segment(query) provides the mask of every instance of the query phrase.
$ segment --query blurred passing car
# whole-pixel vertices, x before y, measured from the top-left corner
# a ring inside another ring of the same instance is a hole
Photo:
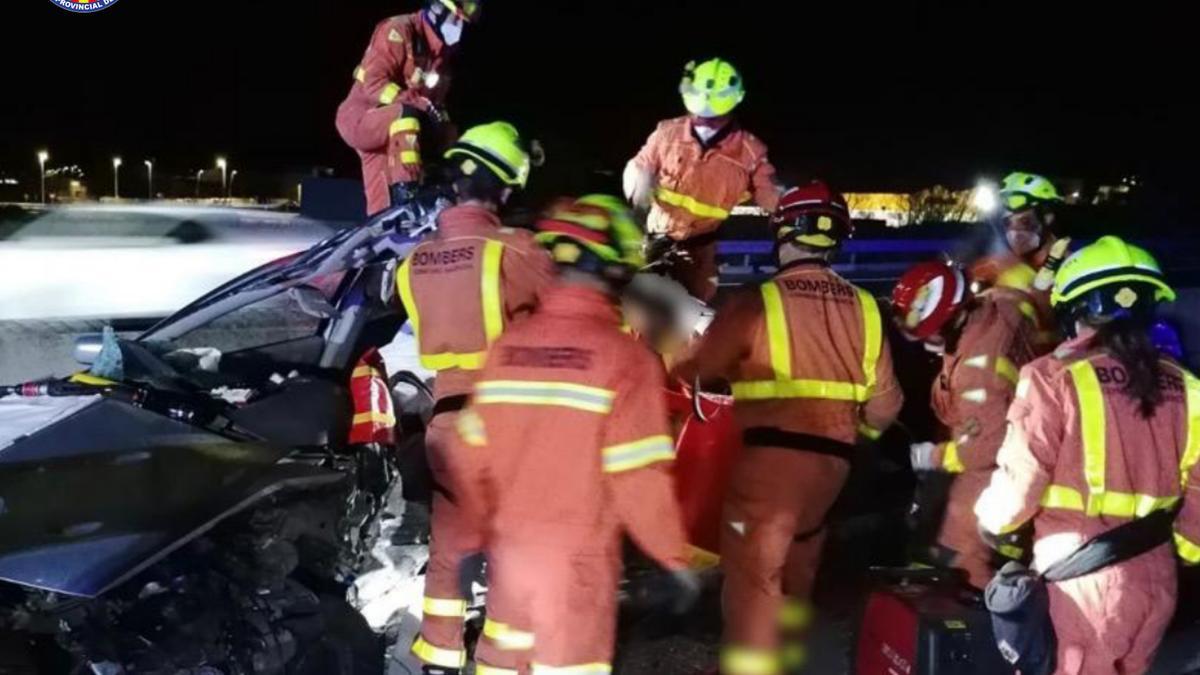
[[[0,269],[7,281],[0,289],[0,320],[85,319],[146,319],[166,316],[204,292],[266,262],[309,248],[332,233],[332,227],[297,215],[247,209],[152,205],[67,207],[48,211],[15,226],[0,229]]]

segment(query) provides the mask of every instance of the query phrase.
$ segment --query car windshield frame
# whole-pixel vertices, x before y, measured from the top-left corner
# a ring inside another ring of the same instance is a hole
[[[401,259],[421,240],[406,231],[395,229],[395,213],[385,211],[359,226],[339,230],[303,252],[272,261],[219,286],[143,332],[137,339],[143,341],[171,341],[242,307],[284,292],[291,288],[335,272],[361,268],[389,257]],[[331,301],[336,307],[340,302],[344,286]]]

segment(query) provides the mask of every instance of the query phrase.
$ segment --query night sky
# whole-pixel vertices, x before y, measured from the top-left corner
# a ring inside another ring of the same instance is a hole
[[[1184,16],[1111,14],[1094,3],[1078,9],[1047,9],[1052,3],[997,3],[992,10],[960,8],[961,3],[880,11],[864,3],[748,2],[740,3],[492,0],[460,56],[449,110],[462,126],[501,117],[545,141],[550,159],[572,157],[571,169],[620,168],[660,118],[682,114],[676,89],[682,64],[694,56],[723,55],[743,69],[749,92],[740,112],[744,123],[766,141],[785,176],[825,175],[848,190],[919,186],[938,181],[964,184],[1014,168],[1107,180],[1129,173],[1179,187],[1198,150],[1194,38]],[[226,153],[234,165],[264,172],[326,165],[353,176],[358,163],[337,137],[332,121],[375,20],[416,7],[416,3],[376,0],[124,0],[96,15],[72,15],[43,0],[8,0],[3,23],[29,39],[1,42],[0,172],[25,173],[36,169],[35,150],[49,146],[53,163],[74,162],[102,175],[113,153],[135,163],[153,156],[161,170],[191,171]]]

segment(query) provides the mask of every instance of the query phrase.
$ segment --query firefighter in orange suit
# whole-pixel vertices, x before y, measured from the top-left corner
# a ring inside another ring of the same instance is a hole
[[[779,634],[803,619],[819,563],[826,515],[843,487],[850,468],[849,459],[860,436],[875,438],[893,422],[904,401],[893,370],[877,304],[871,294],[850,284],[830,268],[830,259],[841,242],[852,235],[853,227],[844,199],[820,182],[786,192],[771,220],[780,264],[780,272],[759,287],[729,299],[693,355],[676,370],[684,379],[725,380],[732,385],[735,416],[742,428],[745,450],[734,469],[725,508],[721,547],[725,577],[724,598],[725,632],[721,671],[727,675],[767,675],[795,665],[803,654],[779,649]]]
[[[426,438],[429,463],[437,486],[432,509],[432,536],[421,634],[412,651],[427,664],[427,672],[451,673],[464,666],[463,632],[467,603],[460,588],[459,572],[463,559],[481,548],[480,534],[466,523],[455,503],[458,489],[452,472],[447,469],[446,450],[455,420],[484,364],[486,350],[515,321],[531,313],[555,274],[553,263],[528,232],[504,228],[497,214],[513,190],[525,187],[530,162],[514,127],[502,121],[469,129],[445,155],[452,166],[457,204],[439,214],[437,231],[411,251],[396,275],[399,294],[415,334],[421,365],[438,372],[434,387],[436,401]]]
[[[1023,172],[1014,172],[1005,177],[998,194],[1003,212],[1004,250],[998,254],[987,256],[971,265],[970,280],[983,288],[1000,287],[1025,293],[1037,311],[1036,317],[1039,325],[1038,348],[1049,352],[1060,340],[1053,312],[1050,306],[1050,293],[1056,270],[1066,256],[1071,239],[1057,237],[1055,232],[1056,210],[1064,201],[1052,183],[1044,176]]]
[[[962,271],[940,262],[927,262],[914,267],[903,275],[892,293],[892,307],[900,327],[909,337],[926,342],[931,350],[943,353],[941,372],[934,382],[931,399],[936,415],[948,433],[940,442],[918,442],[911,447],[912,466],[916,471],[936,471],[954,474],[933,560],[966,571],[970,585],[983,590],[994,574],[993,551],[980,539],[973,509],[990,476],[1006,429],[1005,416],[1014,394],[1019,369],[1038,355],[1036,310],[1024,292],[1000,286],[973,296]]]
[[[506,332],[494,346],[474,392],[471,407],[459,418],[461,444],[455,454],[464,466],[466,509],[485,525],[490,584],[487,618],[477,656],[479,674],[522,672],[531,662],[533,674],[608,675],[612,667],[623,533],[669,572],[666,577],[683,600],[694,599],[699,584],[687,568],[687,544],[671,475],[674,447],[667,415],[662,365],[649,349],[622,331],[617,295],[641,263],[642,234],[625,205],[616,197],[592,195],[555,208],[537,225],[538,237],[561,267],[561,278],[532,317]]]
[[[1180,509],[1174,525],[1174,546],[1167,540],[1152,550],[1078,578],[1048,584],[1050,617],[1057,637],[1056,674],[1091,675],[1147,672],[1177,602],[1175,553],[1192,566],[1200,560],[1200,381],[1175,361],[1158,353],[1149,334],[1156,304],[1176,297],[1150,253],[1110,235],[1072,255],[1058,271],[1051,299],[1072,339],[1053,353],[1022,368],[1016,398],[1008,414],[1010,430],[999,452],[998,466],[974,510],[983,529],[995,535],[1007,534],[1032,521],[1034,536],[1034,567],[1042,571],[1073,553],[1084,542],[1129,521],[1163,509]]]
[[[648,211],[646,224],[650,235],[665,243],[672,242],[687,255],[677,262],[673,274],[693,295],[708,302],[717,289],[716,232],[733,207],[751,198],[766,211],[773,211],[781,193],[775,181],[775,170],[768,158],[766,146],[732,117],[732,111],[746,95],[743,80],[732,64],[719,58],[686,65],[680,90],[689,115],[661,122],[635,157],[628,164],[624,175],[625,193],[636,208]]]
[[[480,0],[431,0],[426,8],[416,13],[387,18],[376,26],[360,63],[354,72],[354,81],[347,96],[337,110],[336,126],[342,139],[357,152],[361,161],[368,216],[409,200],[423,175],[420,141],[422,135],[442,141],[454,135],[443,110],[450,82],[448,56],[461,38],[466,24],[477,19],[480,11]]]

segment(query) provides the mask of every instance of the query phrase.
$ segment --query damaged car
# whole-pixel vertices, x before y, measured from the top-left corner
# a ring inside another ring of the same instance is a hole
[[[375,347],[389,343],[404,319],[388,303],[390,271],[415,240],[376,221],[335,234],[302,254],[275,261],[215,289],[139,336],[125,341],[111,333],[79,340],[75,357],[90,368],[70,378],[6,388],[0,409],[0,672],[178,673],[383,673],[383,643],[360,611],[359,589],[385,566],[394,572],[386,590],[395,591],[395,574],[416,578],[422,564],[420,535],[399,533],[405,502],[398,496],[394,406],[384,364]]]

